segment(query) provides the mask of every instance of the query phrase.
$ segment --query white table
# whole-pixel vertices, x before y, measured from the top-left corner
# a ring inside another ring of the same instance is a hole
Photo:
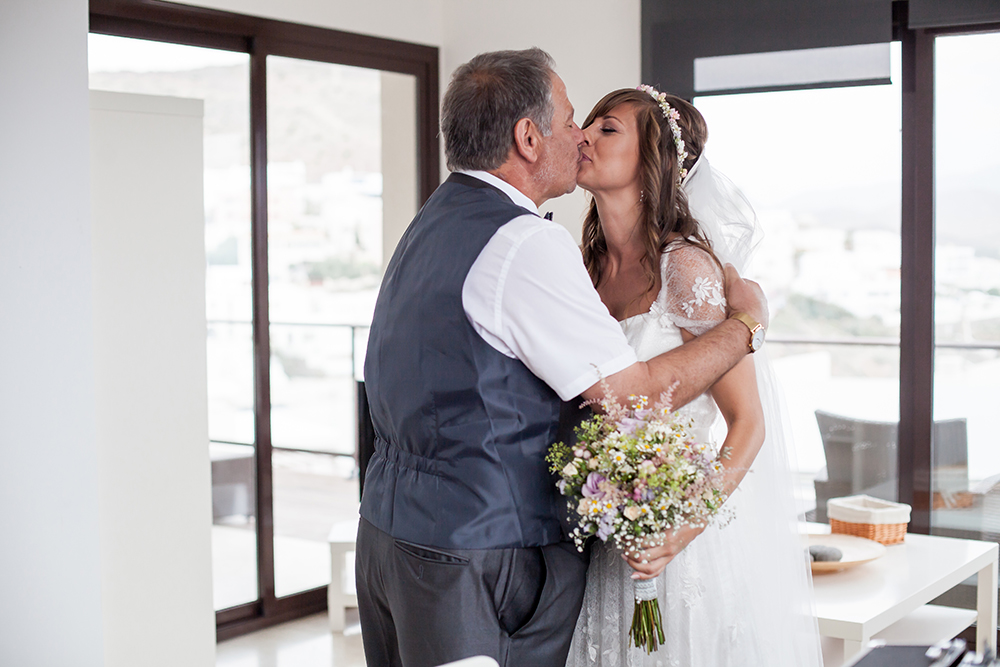
[[[977,621],[977,648],[981,651],[986,646],[996,652],[998,543],[912,534],[907,534],[904,544],[887,546],[885,556],[840,572],[814,575],[814,587],[820,635],[843,642],[841,660],[851,659],[874,637],[884,638],[893,643],[933,643],[946,636],[951,637]],[[959,610],[926,604],[973,575],[977,575],[977,611]],[[808,533],[829,532],[829,525],[808,524]]]

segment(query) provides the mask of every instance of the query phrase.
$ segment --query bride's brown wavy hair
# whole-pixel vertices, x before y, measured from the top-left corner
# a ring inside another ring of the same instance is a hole
[[[640,231],[645,252],[642,262],[648,281],[647,292],[655,286],[661,256],[672,234],[678,234],[685,242],[703,249],[722,267],[710,243],[691,214],[685,194],[678,185],[678,172],[681,167],[690,170],[703,150],[708,137],[707,123],[701,113],[689,102],[671,94],[666,94],[666,101],[680,113],[679,125],[688,155],[683,165],[678,165],[677,152],[672,133],[659,105],[648,93],[634,89],[619,89],[608,94],[598,102],[588,115],[582,127],[589,127],[597,117],[608,115],[616,106],[631,103],[635,108],[639,142],[639,173],[642,195],[641,202]],[[596,204],[592,196],[582,229],[582,252],[585,265],[595,287],[601,283],[607,245]]]

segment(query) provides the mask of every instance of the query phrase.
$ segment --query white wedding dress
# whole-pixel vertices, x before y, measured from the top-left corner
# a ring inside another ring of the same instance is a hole
[[[810,667],[821,665],[818,635],[811,611],[811,581],[803,548],[798,538],[777,400],[767,385],[769,368],[759,352],[755,357],[768,436],[752,468],[727,503],[736,516],[727,526],[707,528],[669,564],[657,582],[666,642],[650,655],[631,645],[629,634],[634,603],[632,571],[613,545],[594,542],[585,595],[567,664],[571,667],[595,666],[606,667],[723,667],[727,666]],[[681,328],[700,335],[726,318],[722,273],[707,253],[686,243],[673,243],[661,258],[662,289],[649,312],[622,321],[622,328],[640,360],[647,360],[682,344]],[[720,444],[724,435],[724,424],[712,398],[705,393],[678,411],[693,420],[696,440]],[[721,422],[723,436],[713,437]]]

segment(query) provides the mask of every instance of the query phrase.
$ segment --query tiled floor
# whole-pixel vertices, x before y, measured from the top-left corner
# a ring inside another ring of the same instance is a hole
[[[347,626],[343,634],[330,632],[326,613],[318,614],[222,642],[217,645],[217,667],[365,667],[359,622],[356,609],[348,609]]]

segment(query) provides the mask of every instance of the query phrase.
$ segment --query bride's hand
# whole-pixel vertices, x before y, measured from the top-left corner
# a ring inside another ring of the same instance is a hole
[[[675,531],[670,531],[663,535],[663,544],[649,542],[641,551],[623,553],[623,558],[635,571],[632,575],[632,579],[649,579],[657,577],[664,569],[686,546],[706,529],[702,527],[696,527],[686,526]]]
[[[724,266],[726,285],[726,293],[730,312],[744,312],[748,314],[767,329],[769,322],[767,301],[759,285],[754,281],[742,279],[734,267],[730,263]]]

